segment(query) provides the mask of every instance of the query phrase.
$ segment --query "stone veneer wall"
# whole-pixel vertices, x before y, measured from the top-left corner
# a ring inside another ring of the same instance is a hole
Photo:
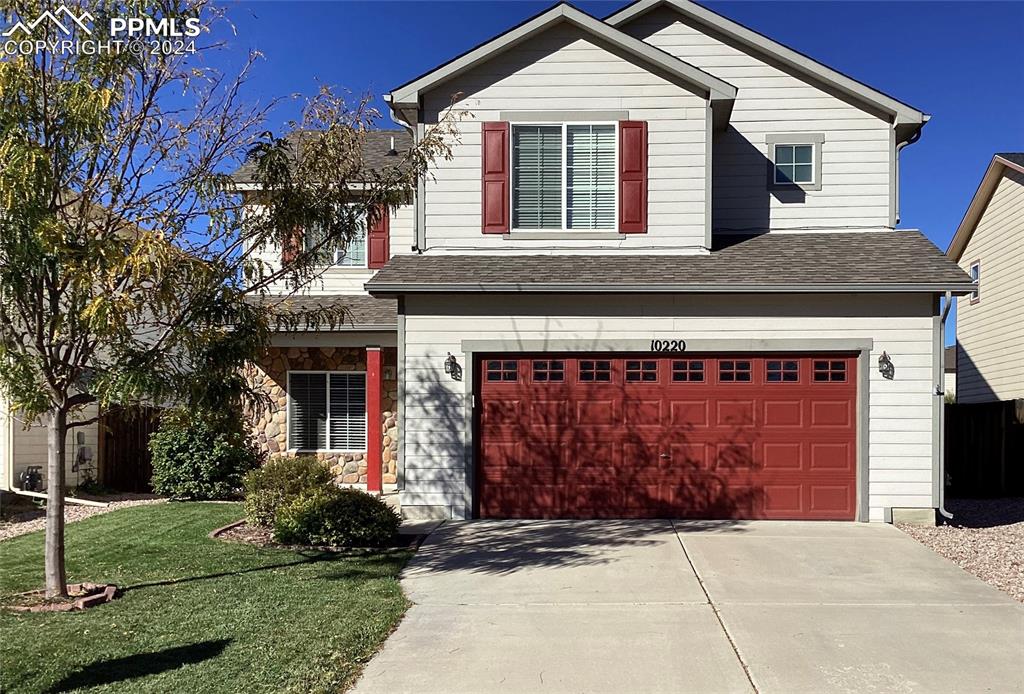
[[[249,376],[257,386],[268,394],[273,404],[272,410],[252,415],[254,434],[259,447],[268,456],[295,455],[287,449],[287,372],[291,370],[366,371],[366,351],[362,348],[338,347],[272,347],[261,361],[249,371]],[[396,483],[398,438],[397,423],[397,349],[382,347],[383,379],[381,398],[383,437],[381,443],[383,484]],[[316,457],[329,463],[337,484],[365,484],[367,480],[367,453],[333,453],[317,452]]]

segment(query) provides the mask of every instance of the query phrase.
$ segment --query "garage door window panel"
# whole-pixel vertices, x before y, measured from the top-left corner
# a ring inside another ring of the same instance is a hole
[[[518,362],[515,360],[487,360],[485,364],[486,368],[486,380],[493,382],[516,382],[518,379]]]
[[[676,360],[672,362],[672,382],[704,382],[704,360]]]
[[[798,383],[800,379],[799,376],[799,362],[795,360],[780,359],[782,360],[768,360],[765,362],[766,366],[766,382],[770,384],[783,383]]]
[[[611,360],[580,360],[578,370],[578,378],[580,382],[587,383],[610,383],[612,380]]]
[[[752,379],[751,361],[747,360],[719,360],[719,382],[724,383],[750,383]]]
[[[658,381],[658,360],[625,360],[625,378],[626,382],[642,382],[649,383]]]
[[[845,382],[847,377],[846,370],[846,360],[815,360],[813,378],[815,382]]]
[[[533,381],[538,383],[553,382],[564,382],[565,378],[565,364],[564,360],[533,360],[532,367]]]

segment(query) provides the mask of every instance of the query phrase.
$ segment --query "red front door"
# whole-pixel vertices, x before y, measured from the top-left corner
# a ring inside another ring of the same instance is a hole
[[[648,517],[814,519],[854,519],[856,499],[856,357],[852,355],[680,355],[676,356],[576,354],[483,355],[476,364],[479,401],[477,495],[479,516],[497,518],[628,518]]]

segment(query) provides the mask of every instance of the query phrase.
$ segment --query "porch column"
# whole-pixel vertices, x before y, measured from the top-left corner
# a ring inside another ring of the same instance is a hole
[[[379,346],[367,346],[366,351],[366,399],[367,421],[367,491],[372,492],[382,492],[382,418],[381,403],[382,381],[382,365],[381,350]]]

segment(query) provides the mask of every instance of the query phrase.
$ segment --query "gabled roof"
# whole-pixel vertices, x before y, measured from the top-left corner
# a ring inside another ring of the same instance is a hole
[[[692,293],[945,292],[966,293],[973,289],[969,276],[918,231],[783,233],[768,233],[756,236],[717,235],[710,255],[644,255],[640,254],[568,255],[429,254],[396,256],[364,286],[375,296],[411,293],[483,292],[598,293]]]
[[[661,69],[691,85],[713,102],[728,102],[728,109],[737,92],[734,86],[700,69],[619,30],[566,3],[560,3],[511,29],[438,67],[396,88],[385,98],[393,108],[406,108],[418,104],[421,95],[448,80],[478,65],[544,31],[560,23],[568,23],[595,37],[612,45],[650,66]]]
[[[640,16],[662,6],[669,7],[695,23],[712,28],[725,36],[762,54],[769,56],[797,72],[804,74],[837,90],[861,102],[872,106],[892,116],[895,124],[915,126],[907,136],[924,124],[930,117],[919,110],[821,63],[799,52],[689,0],[638,0],[606,17],[604,21],[612,26],[619,27]]]
[[[946,251],[947,256],[955,261],[959,261],[997,185],[1007,169],[1024,174],[1024,153],[997,153],[993,157],[971,202],[963,218]]]

